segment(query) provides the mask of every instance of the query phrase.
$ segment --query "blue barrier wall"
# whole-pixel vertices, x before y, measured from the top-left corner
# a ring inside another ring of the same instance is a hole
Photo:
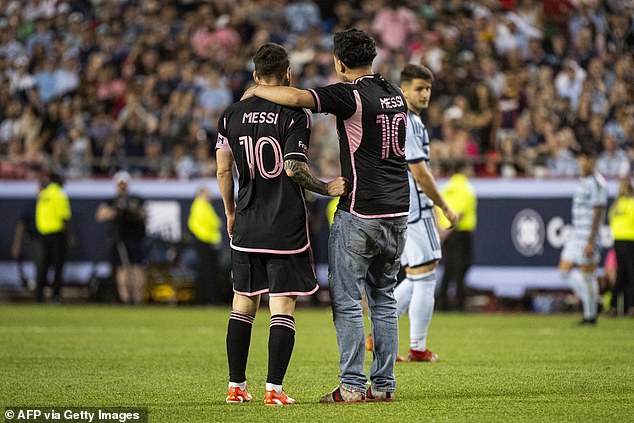
[[[475,235],[475,264],[468,278],[470,285],[509,295],[520,295],[526,287],[562,287],[555,270],[562,245],[569,233],[570,209],[571,196],[577,182],[572,180],[552,181],[520,180],[516,181],[496,180],[473,180],[478,196],[478,225]],[[108,260],[106,250],[107,225],[96,223],[94,219],[95,210],[100,202],[115,195],[111,181],[71,181],[64,186],[70,198],[73,215],[71,227],[77,238],[77,243],[70,256],[70,262],[83,263]],[[223,206],[214,180],[187,181],[143,181],[132,181],[131,190],[157,206],[161,215],[165,203],[171,206],[163,219],[167,219],[165,225],[171,226],[172,234],[187,236],[186,222],[191,201],[198,187],[204,184],[212,189],[214,207],[223,218]],[[10,250],[15,225],[23,209],[32,205],[36,190],[36,182],[12,182],[2,181],[0,187],[0,283],[15,283],[15,273],[12,269]],[[322,275],[327,261],[327,242],[328,228],[323,214],[328,198],[318,197],[310,207],[315,258]],[[602,230],[603,246],[607,248],[612,242],[608,228],[604,226]],[[610,195],[615,194],[616,182],[609,182]],[[169,223],[169,219],[178,221]]]

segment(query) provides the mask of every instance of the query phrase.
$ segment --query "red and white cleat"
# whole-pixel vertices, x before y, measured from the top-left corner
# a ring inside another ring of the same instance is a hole
[[[264,404],[272,406],[285,405],[289,405],[295,403],[295,399],[288,397],[286,393],[283,391],[279,394],[274,390],[267,390],[265,395]]]
[[[439,360],[438,354],[432,352],[428,349],[421,351],[410,349],[408,355],[408,361],[413,362],[435,362]]]
[[[248,402],[252,400],[252,396],[248,392],[246,388],[244,390],[239,387],[229,387],[227,395],[226,402],[231,404]]]

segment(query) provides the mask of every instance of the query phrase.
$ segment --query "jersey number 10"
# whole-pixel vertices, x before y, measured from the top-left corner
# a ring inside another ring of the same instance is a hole
[[[386,114],[377,115],[377,123],[381,124],[382,128],[382,159],[388,159],[390,155],[390,151],[391,149],[396,157],[404,157],[405,153],[403,149],[399,145],[399,134],[400,124],[402,124],[405,129],[407,119],[406,114],[402,112],[394,115],[390,122],[390,116]]]
[[[283,156],[281,147],[279,141],[272,137],[265,136],[260,138],[254,143],[253,138],[249,136],[241,136],[239,138],[240,144],[244,146],[245,150],[247,163],[249,170],[251,179],[255,179],[256,166],[260,175],[265,179],[271,179],[280,175],[283,169]],[[264,147],[268,145],[271,147],[273,151],[275,162],[273,169],[269,170],[265,169],[263,153]]]

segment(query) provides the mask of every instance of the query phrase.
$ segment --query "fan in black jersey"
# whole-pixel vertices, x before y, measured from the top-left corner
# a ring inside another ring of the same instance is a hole
[[[378,74],[372,73],[372,62],[376,55],[374,40],[367,34],[354,28],[334,34],[334,66],[341,83],[309,90],[258,85],[248,90],[244,98],[252,95],[291,107],[307,107],[317,112],[332,113],[337,117],[342,175],[351,181],[351,192],[340,199],[331,230],[329,242],[329,283],[340,352],[340,386],[322,398],[321,402],[361,401],[366,399],[392,401],[396,384],[393,369],[398,342],[396,308],[393,292],[399,267],[398,259],[403,250],[409,204],[409,189],[405,150],[407,107],[401,90]],[[361,301],[363,290],[367,295],[373,324],[374,356],[370,372],[371,388],[366,391],[366,378],[363,367],[364,355],[364,337]]]
[[[267,378],[265,404],[272,405],[291,404],[295,401],[283,392],[282,383],[294,346],[295,326],[293,316],[297,296],[314,294],[318,289],[312,262],[307,220],[307,212],[303,194],[304,188],[326,195],[337,196],[347,193],[347,179],[340,177],[328,183],[318,180],[310,173],[307,162],[311,120],[310,113],[300,108],[285,107],[255,97],[230,105],[220,118],[217,145],[217,176],[227,218],[227,229],[231,239],[234,294],[233,307],[228,327],[227,340],[230,379],[227,403],[246,402],[252,399],[246,388],[246,367],[252,326],[262,292],[270,295],[271,320],[269,342],[269,369]],[[254,80],[261,85],[288,85],[291,78],[288,55],[284,47],[269,43],[261,47],[253,58],[255,65]],[[238,199],[234,200],[234,182],[232,170],[235,166],[238,176]]]

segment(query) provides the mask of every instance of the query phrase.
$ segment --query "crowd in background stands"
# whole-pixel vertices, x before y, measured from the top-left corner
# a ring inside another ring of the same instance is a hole
[[[253,52],[268,40],[288,47],[296,86],[307,88],[336,82],[331,57],[332,32],[355,26],[374,35],[379,52],[374,69],[397,83],[401,69],[408,61],[428,65],[436,76],[431,105],[424,118],[432,140],[432,165],[439,174],[453,158],[467,158],[473,165],[476,175],[484,177],[569,177],[579,174],[573,153],[589,145],[599,153],[599,168],[608,178],[631,173],[634,154],[634,2],[625,0],[496,0],[484,1],[438,0],[358,0],[240,0],[182,1],[153,0],[0,0],[0,178],[31,178],[41,169],[61,171],[67,178],[99,177],[123,168],[138,176],[188,178],[215,175],[214,150],[217,118],[226,106],[239,99],[251,80]],[[313,166],[323,178],[339,175],[337,136],[333,117],[315,114],[310,153]]]

